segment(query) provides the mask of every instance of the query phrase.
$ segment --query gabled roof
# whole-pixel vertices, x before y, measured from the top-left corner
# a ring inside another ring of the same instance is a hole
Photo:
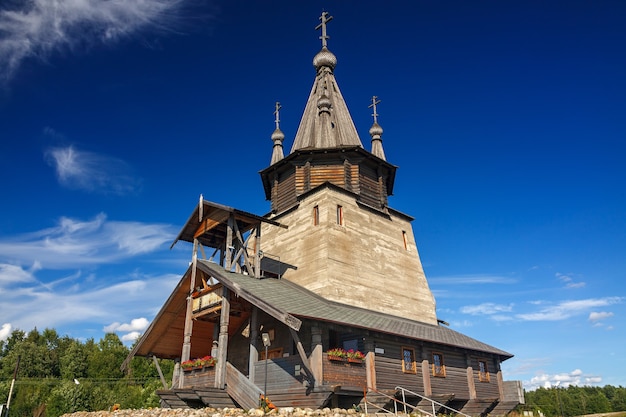
[[[198,268],[209,274],[228,287],[242,298],[247,299],[251,293],[257,299],[279,311],[301,318],[323,321],[385,333],[420,340],[426,341],[498,355],[504,360],[512,357],[512,354],[489,345],[455,331],[447,327],[431,325],[365,309],[330,301],[302,287],[287,280],[269,279],[256,279],[249,276],[227,271],[215,263],[199,260]],[[258,301],[248,300],[258,305]]]
[[[201,199],[199,204],[195,208],[171,246],[172,247],[180,240],[189,242],[193,242],[195,236],[202,245],[215,248],[219,245],[226,235],[226,221],[231,214],[234,214],[235,219],[238,223],[238,227],[241,233],[245,233],[256,225],[262,222],[285,228],[285,226],[263,217],[244,211],[217,203],[212,202]],[[198,229],[203,221],[208,225],[200,235]]]

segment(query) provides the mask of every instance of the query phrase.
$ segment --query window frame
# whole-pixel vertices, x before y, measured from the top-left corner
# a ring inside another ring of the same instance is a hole
[[[414,348],[402,346],[401,350],[402,368],[403,373],[417,374],[417,366],[415,352]],[[405,352],[408,352],[411,360],[410,366],[407,368],[407,363],[405,359]]]
[[[432,352],[432,376],[437,377],[446,378],[446,370],[443,353],[437,352]],[[437,365],[436,357],[440,358],[439,359],[439,364]]]
[[[490,382],[490,374],[487,360],[481,359],[479,360],[478,361],[478,376],[479,382]],[[482,369],[481,364],[484,365],[484,369]]]
[[[337,205],[337,223],[339,226],[343,226],[344,224],[344,217],[343,206],[339,205]]]

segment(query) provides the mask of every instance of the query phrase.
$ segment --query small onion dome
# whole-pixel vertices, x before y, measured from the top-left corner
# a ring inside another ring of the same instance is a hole
[[[329,112],[332,105],[332,103],[328,96],[324,94],[318,99],[317,106],[320,111],[321,112],[325,111]]]
[[[369,128],[369,133],[372,138],[382,136],[383,132],[383,130],[381,126],[376,122],[374,122],[374,123],[370,129]]]
[[[271,136],[271,140],[275,142],[277,141],[281,141],[282,142],[285,138],[285,136],[283,132],[278,128],[276,128],[272,134]]]
[[[331,52],[324,46],[321,51],[317,53],[313,59],[313,65],[318,71],[322,67],[328,67],[332,70],[334,69],[337,63],[337,59],[335,55]]]

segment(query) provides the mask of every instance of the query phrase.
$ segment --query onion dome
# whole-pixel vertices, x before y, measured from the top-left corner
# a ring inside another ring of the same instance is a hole
[[[330,52],[326,46],[323,46],[321,50],[317,53],[313,59],[313,66],[319,71],[323,67],[328,67],[333,71],[337,63],[337,59],[335,55],[331,52]]]
[[[376,122],[374,122],[374,123],[370,129],[369,128],[369,133],[372,138],[379,138],[382,136],[383,130],[381,126]]]
[[[278,141],[282,142],[285,138],[285,136],[283,132],[278,128],[276,128],[272,134],[271,136],[271,140],[275,142]]]

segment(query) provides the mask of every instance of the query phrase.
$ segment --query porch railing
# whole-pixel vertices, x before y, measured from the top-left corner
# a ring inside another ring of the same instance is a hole
[[[393,404],[393,411],[384,408],[367,399],[367,395],[364,399],[365,414],[369,414],[368,406],[376,409],[375,413],[384,413],[397,415],[401,410],[404,414],[408,414],[416,412],[432,417],[436,417],[438,412],[442,409],[446,410],[445,414],[456,414],[465,417],[472,417],[468,415],[427,397],[399,386],[395,387],[396,393],[400,392],[400,397],[389,395],[373,389],[368,389],[368,394],[374,393],[379,397],[383,397]],[[421,408],[417,405],[413,405],[407,402],[406,397],[406,393],[426,401],[430,404],[431,411],[427,411]]]

